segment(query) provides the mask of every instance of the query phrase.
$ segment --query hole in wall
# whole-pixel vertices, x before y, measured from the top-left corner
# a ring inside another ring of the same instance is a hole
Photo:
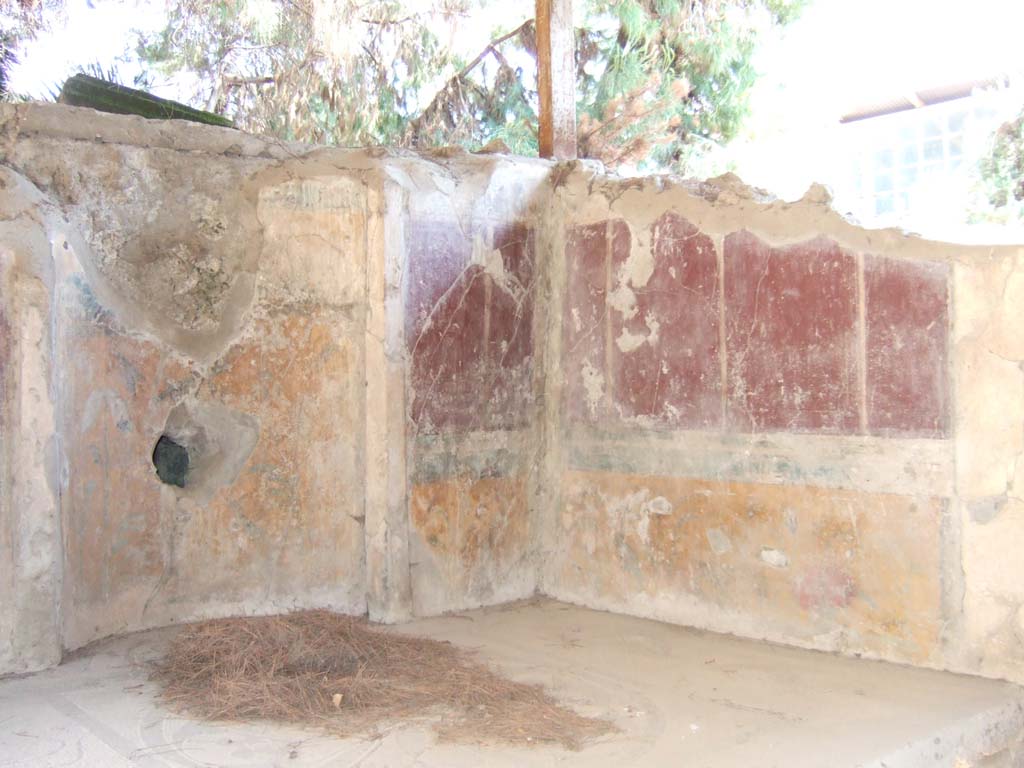
[[[161,482],[182,488],[186,487],[186,479],[189,467],[189,455],[185,447],[166,435],[161,435],[153,451],[152,460],[158,476]]]
[[[237,478],[255,447],[259,432],[255,418],[215,403],[201,402],[188,398],[171,409],[162,433],[155,447],[152,458],[159,478],[163,483],[182,489],[181,494],[203,503],[208,502],[219,489],[231,485]]]

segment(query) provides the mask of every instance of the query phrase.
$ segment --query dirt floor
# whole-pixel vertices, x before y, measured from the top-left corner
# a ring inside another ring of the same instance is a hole
[[[483,746],[440,743],[428,724],[390,727],[376,738],[335,738],[313,731],[267,724],[202,723],[174,714],[160,706],[148,663],[161,656],[176,630],[146,632],[107,642],[49,672],[0,681],[0,767],[85,766],[215,766],[219,768],[307,766],[350,768],[568,766],[623,768],[630,766],[841,768],[856,766],[982,768],[1024,765],[1024,756],[1012,752],[1024,732],[1024,690],[1009,684],[778,647],[544,601],[532,602],[420,621],[395,630],[445,640],[478,652],[479,657],[516,681],[544,684],[555,697],[583,714],[613,719],[620,731],[602,736],[577,753],[552,746]]]

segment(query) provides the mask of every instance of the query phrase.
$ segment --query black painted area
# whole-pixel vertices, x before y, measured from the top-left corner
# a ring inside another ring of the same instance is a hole
[[[186,478],[189,466],[189,459],[187,449],[166,435],[162,435],[158,441],[152,455],[152,460],[159,478],[163,483],[184,488],[186,484]]]

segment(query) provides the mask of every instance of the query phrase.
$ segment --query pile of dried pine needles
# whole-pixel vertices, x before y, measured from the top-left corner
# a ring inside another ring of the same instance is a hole
[[[301,725],[313,725],[341,735],[368,735],[384,725],[431,719],[440,739],[458,742],[528,744],[556,743],[577,750],[584,741],[615,729],[607,720],[585,717],[554,701],[541,686],[512,682],[472,659],[467,652],[444,642],[374,629],[366,620],[322,611],[308,611],[279,616],[213,620],[187,626],[175,637],[166,656],[158,662],[153,676],[162,686],[163,700],[176,710],[210,720],[272,720]]]

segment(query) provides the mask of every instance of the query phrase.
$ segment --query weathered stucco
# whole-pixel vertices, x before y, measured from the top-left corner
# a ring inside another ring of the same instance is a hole
[[[409,367],[409,416],[408,425],[412,590],[413,611],[421,615],[502,602],[532,595],[537,584],[530,556],[531,532],[528,484],[537,449],[534,386],[536,277],[538,269],[537,218],[548,196],[547,163],[482,158],[471,164],[437,169],[412,163],[389,169],[391,180],[403,190],[406,219],[405,333]]]
[[[61,255],[47,236],[49,229],[61,226],[60,213],[46,202],[32,186],[5,168],[0,173],[0,293],[3,302],[0,311],[0,672],[23,672],[55,665],[61,658],[59,593],[61,581],[61,534],[58,494],[58,405],[53,388],[52,330],[53,286]]]
[[[964,589],[963,602],[963,623],[968,666],[986,674],[1024,679],[1024,567],[1019,556],[1024,520],[1024,340],[1024,248],[1013,252],[994,250],[956,264],[954,275],[958,309],[953,334],[953,381],[959,398],[956,411],[957,461],[957,521],[962,529]]]
[[[4,291],[4,367],[6,476],[25,481],[32,508],[7,500],[3,517],[3,629],[12,639],[0,670],[51,665],[61,653],[106,635],[205,616],[322,606],[388,621],[526,596],[534,592],[527,484],[536,423],[533,393],[534,196],[545,192],[547,165],[461,155],[424,157],[279,145],[228,131],[126,118],[61,107],[5,108],[3,153],[11,190],[3,200],[10,289]],[[161,435],[186,448],[190,464],[183,488],[159,482],[151,457]],[[49,472],[41,489],[30,488],[25,462]],[[46,397],[23,425],[21,399]],[[474,340],[481,317],[486,324],[485,343]]]
[[[361,426],[366,196],[359,176],[300,183],[251,182],[269,163],[190,151],[66,140],[16,143],[7,160],[53,195],[66,214],[73,234],[48,233],[74,260],[56,286],[55,389],[61,404],[62,516],[63,530],[62,643],[72,649],[103,635],[205,615],[312,605],[359,612],[365,609],[362,514],[361,442],[354,438]],[[162,433],[187,445],[191,462],[187,486],[181,490],[158,482],[150,458]],[[294,279],[289,259],[297,243],[303,245],[302,280]]]
[[[550,431],[544,483],[559,498],[545,524],[542,591],[574,602],[808,647],[1020,678],[1020,576],[1008,565],[1020,523],[1012,499],[1023,424],[1018,336],[1008,331],[1021,312],[1012,287],[1021,248],[964,247],[931,243],[898,233],[863,231],[832,212],[817,189],[797,204],[770,201],[728,178],[697,185],[615,181],[579,168],[561,184],[555,197],[565,226],[551,262],[553,304],[545,397],[558,427]]]
[[[566,549],[555,558],[561,571],[554,575],[560,597],[621,612],[648,614],[666,620],[823,649],[861,653],[902,661],[941,663],[942,593],[940,557],[945,500],[801,485],[719,482],[666,476],[573,471],[566,474],[560,533]]]
[[[537,591],[582,604],[807,647],[1024,680],[1024,576],[1015,553],[1024,538],[1024,345],[1024,248],[959,247],[859,228],[833,213],[819,189],[794,204],[763,199],[730,177],[699,184],[660,179],[617,181],[591,166],[442,152],[429,155],[288,146],[222,129],[111,116],[66,107],[35,105],[0,108],[3,186],[0,190],[0,637],[0,673],[39,668],[101,636],[200,617],[321,606],[390,621],[518,599]],[[162,435],[189,454],[184,488],[160,482],[151,457]]]

